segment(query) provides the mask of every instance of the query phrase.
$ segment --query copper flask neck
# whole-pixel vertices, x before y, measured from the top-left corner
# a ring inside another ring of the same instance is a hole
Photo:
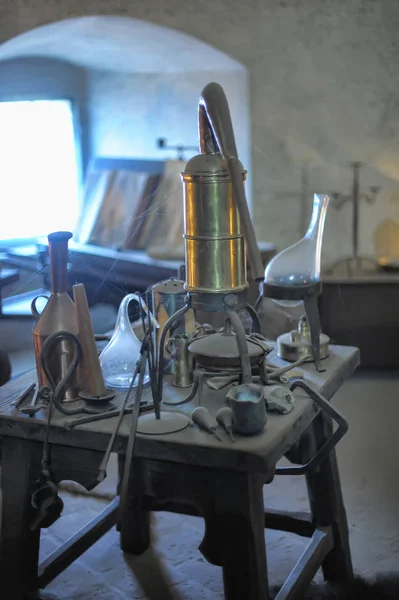
[[[67,270],[68,262],[68,243],[72,236],[72,232],[63,231],[52,233],[48,236],[51,274],[52,290],[52,294],[68,292],[68,274]]]

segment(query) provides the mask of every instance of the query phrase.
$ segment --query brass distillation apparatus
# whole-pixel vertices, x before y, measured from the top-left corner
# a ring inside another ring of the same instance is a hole
[[[251,384],[252,378],[249,344],[237,311],[247,308],[254,324],[258,323],[256,312],[247,304],[247,258],[254,280],[263,281],[263,266],[248,208],[244,187],[246,173],[237,156],[237,151],[228,103],[222,87],[216,83],[210,83],[203,89],[199,103],[199,142],[201,154],[195,156],[188,162],[182,175],[184,198],[185,282],[187,293],[186,304],[172,316],[164,328],[159,349],[161,359],[167,330],[190,308],[195,311],[225,313],[226,319],[225,330],[221,333],[210,334],[191,343],[188,350],[196,357],[201,354],[203,362],[209,360],[210,366],[217,361],[223,369],[223,355],[231,356],[231,348],[236,349],[242,383]]]

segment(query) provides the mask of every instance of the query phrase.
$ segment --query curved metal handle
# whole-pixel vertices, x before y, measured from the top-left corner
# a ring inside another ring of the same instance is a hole
[[[341,415],[338,410],[333,407],[330,402],[314,390],[302,380],[297,380],[291,385],[290,390],[293,391],[298,387],[304,390],[308,395],[319,407],[323,412],[324,410],[338,426],[335,432],[330,436],[319,450],[316,455],[305,464],[298,466],[278,467],[274,470],[276,475],[303,475],[319,466],[347,432],[349,428],[346,418]]]
[[[49,300],[49,296],[43,295],[39,295],[33,299],[31,303],[31,312],[36,322],[38,321],[42,313],[39,313],[36,306],[36,303],[39,298],[44,298],[48,301]]]
[[[256,239],[255,231],[251,220],[241,173],[242,166],[238,159],[238,155],[228,102],[223,89],[219,84],[211,82],[203,90],[199,102],[199,130],[200,146],[202,154],[220,152],[226,160],[234,196],[243,230],[246,243],[248,261],[250,266],[253,279],[263,281],[264,271],[260,251]]]
[[[166,342],[165,345],[165,349],[173,359],[173,357],[176,349],[175,345],[175,341],[173,338],[169,338]]]
[[[151,320],[152,324],[157,329],[161,328],[157,320],[153,314],[149,309],[147,305],[139,293],[135,292],[136,293],[131,293],[124,297],[121,304],[126,302],[128,306],[133,299],[140,305],[142,309]]]

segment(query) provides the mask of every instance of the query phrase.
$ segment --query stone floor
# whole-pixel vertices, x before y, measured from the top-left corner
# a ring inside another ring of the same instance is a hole
[[[353,558],[357,572],[365,576],[397,569],[399,562],[399,521],[398,517],[399,495],[399,451],[396,443],[399,417],[399,379],[397,373],[374,373],[360,372],[336,395],[335,404],[350,420],[350,432],[341,442],[338,453],[350,527]],[[216,600],[222,597],[221,569],[208,564],[201,556],[197,549],[204,532],[202,520],[194,518],[161,513],[153,518],[153,548],[141,557],[124,556],[119,550],[117,531],[111,531],[41,593],[42,597],[54,600]],[[41,556],[46,556],[103,507],[105,499],[76,496],[64,493],[66,505],[63,517],[42,535]],[[288,573],[304,547],[305,541],[296,536],[267,531],[266,535],[271,584],[279,584]],[[272,507],[295,509],[306,509],[306,490],[302,478],[287,477],[279,479],[265,488],[265,503]],[[105,497],[112,495],[116,479],[114,462],[110,469],[110,475],[97,492]]]

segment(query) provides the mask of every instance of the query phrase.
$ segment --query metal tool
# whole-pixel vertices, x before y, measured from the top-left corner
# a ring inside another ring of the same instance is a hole
[[[32,383],[24,389],[18,397],[10,403],[12,407],[18,408],[30,394],[35,387],[36,387],[36,383]]]
[[[30,525],[30,530],[33,531],[39,528],[48,528],[60,517],[64,506],[64,502],[58,494],[58,490],[57,485],[52,481],[49,471],[43,471],[40,476],[40,479],[36,482],[34,491],[31,498],[31,503],[33,507],[37,511],[35,516]]]
[[[33,531],[39,528],[46,528],[51,526],[61,515],[64,505],[62,498],[58,495],[58,488],[50,470],[50,459],[49,444],[50,428],[56,393],[49,393],[49,399],[46,428],[41,460],[41,469],[39,477],[34,486],[31,498],[31,505],[37,511],[30,525],[30,530]]]
[[[111,418],[120,417],[122,412],[124,415],[131,414],[133,410],[132,403],[124,408],[125,409],[120,408],[103,413],[91,415],[84,417],[72,419],[64,421],[63,426],[68,431],[80,425],[105,420]],[[154,407],[151,402],[142,402],[140,405],[140,414],[147,412],[152,411]]]
[[[38,404],[37,403],[38,399],[41,398],[39,388],[37,387],[34,391],[30,404],[28,406],[20,408],[21,413],[29,415],[30,417],[35,415],[36,413],[44,408],[46,408],[46,404],[42,402]]]
[[[192,422],[199,426],[202,429],[210,433],[216,437],[219,441],[223,442],[223,439],[219,435],[213,420],[208,410],[204,407],[196,407],[191,414]]]
[[[133,464],[134,450],[140,406],[142,395],[147,359],[148,349],[144,348],[140,359],[139,370],[139,379],[133,407],[131,426],[126,451],[120,494],[120,507],[121,521],[123,521],[124,515],[129,508],[129,493],[132,488],[133,482]]]
[[[236,442],[233,435],[233,410],[229,407],[223,407],[219,409],[216,415],[216,420],[219,425],[225,429],[229,436],[232,443]]]
[[[144,340],[141,347],[141,354],[136,366],[129,388],[124,400],[116,426],[113,432],[99,469],[96,480],[99,483],[105,479],[106,475],[106,470],[111,453],[122,421],[129,397],[134,386],[137,375],[139,374],[139,377],[135,400],[132,409],[135,415],[137,411],[136,424],[137,426],[137,419],[140,407],[140,403],[142,394],[145,377],[147,354],[148,350],[143,350],[145,342]],[[138,409],[135,408],[138,401]],[[139,400],[136,399],[140,396]]]
[[[50,459],[49,444],[50,428],[53,411],[55,406],[62,414],[72,415],[80,412],[93,413],[91,409],[84,407],[77,409],[68,409],[61,405],[62,399],[81,357],[81,348],[79,340],[75,335],[67,331],[60,331],[48,336],[43,343],[40,356],[42,369],[50,384],[51,388],[41,389],[42,397],[48,397],[47,421],[41,461],[41,472],[32,492],[31,503],[37,512],[30,525],[31,530],[48,527],[54,523],[61,515],[64,505],[58,493],[58,487],[50,469]],[[55,346],[59,346],[66,340],[75,344],[74,354],[65,374],[59,383],[55,383],[49,368],[48,355],[53,352]],[[26,409],[37,409],[32,400],[31,406]],[[46,396],[42,395],[46,392]]]
[[[190,420],[186,415],[176,412],[166,411],[161,411],[160,404],[160,400],[162,396],[162,379],[159,374],[163,371],[163,360],[156,361],[155,347],[153,333],[153,325],[148,317],[147,322],[144,314],[142,310],[141,314],[143,329],[149,337],[145,348],[150,376],[151,391],[154,407],[154,415],[148,414],[141,416],[137,425],[137,432],[146,435],[158,435],[169,434],[177,432],[188,427]],[[163,351],[165,343],[165,336],[169,330],[165,325],[160,341],[160,358]],[[187,307],[183,307],[185,312]]]

